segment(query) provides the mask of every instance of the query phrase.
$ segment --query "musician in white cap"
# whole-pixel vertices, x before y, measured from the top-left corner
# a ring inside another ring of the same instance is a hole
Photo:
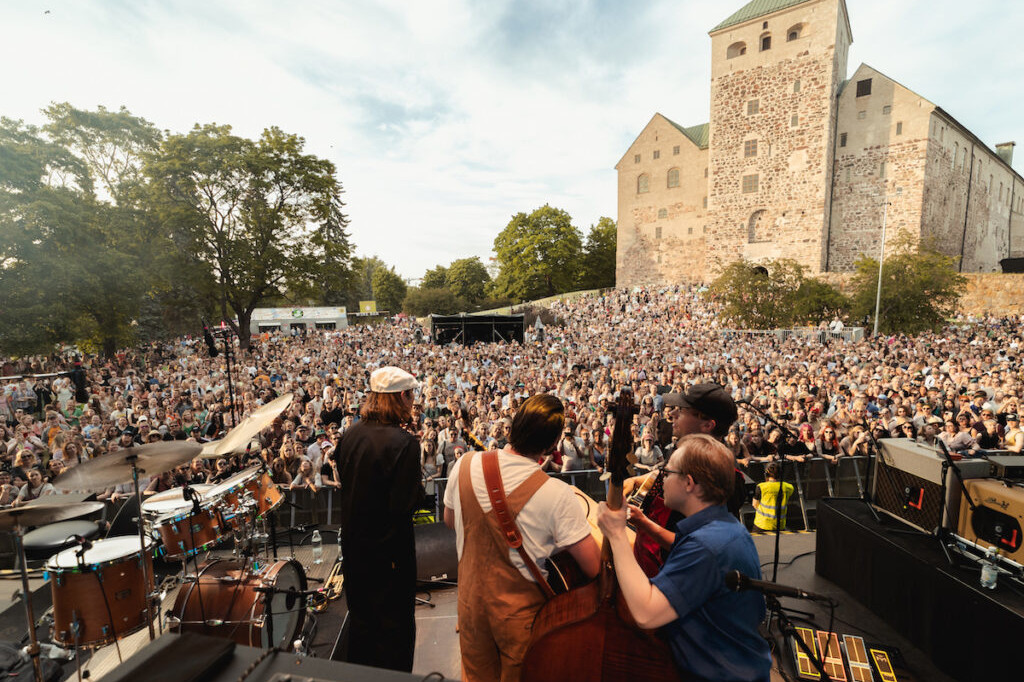
[[[337,448],[337,465],[339,476],[341,539],[344,558],[344,574],[350,619],[348,662],[411,672],[415,642],[415,621],[414,616],[416,572],[415,543],[412,518],[423,497],[419,444],[416,437],[401,427],[410,422],[415,390],[420,386],[415,377],[400,368],[388,366],[377,369],[370,376],[370,391],[361,409],[361,420],[345,432]]]

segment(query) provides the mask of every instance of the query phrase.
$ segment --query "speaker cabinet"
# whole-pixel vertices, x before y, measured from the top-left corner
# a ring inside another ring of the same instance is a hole
[[[1021,530],[1024,525],[1024,489],[1018,485],[1007,485],[998,480],[967,480],[966,487],[977,508],[972,510],[966,499],[962,500],[958,535],[983,547],[994,546],[998,547],[1002,556],[1024,565],[1024,535]]]

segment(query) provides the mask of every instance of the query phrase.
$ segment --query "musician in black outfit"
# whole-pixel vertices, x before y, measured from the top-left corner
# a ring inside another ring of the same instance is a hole
[[[361,420],[345,432],[337,448],[337,466],[340,479],[340,515],[345,584],[351,621],[348,662],[412,672],[415,641],[414,607],[415,603],[416,563],[412,515],[423,499],[419,443],[413,435],[401,427],[410,421],[417,380],[412,375],[396,367],[383,367],[371,373],[369,395],[361,411]]]

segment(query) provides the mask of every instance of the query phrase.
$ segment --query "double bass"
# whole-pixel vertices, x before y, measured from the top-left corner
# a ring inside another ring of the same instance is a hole
[[[683,679],[674,663],[668,645],[653,632],[638,627],[618,589],[610,545],[606,539],[602,546],[601,571],[594,581],[546,601],[535,619],[531,638],[523,662],[522,679],[534,682],[562,682],[569,679],[642,682],[647,680],[661,682]],[[632,451],[631,421],[636,410],[631,391],[622,389],[616,405],[615,424],[608,460],[608,469],[611,474],[607,499],[608,508],[618,511],[623,505],[623,481],[629,476],[627,455]]]

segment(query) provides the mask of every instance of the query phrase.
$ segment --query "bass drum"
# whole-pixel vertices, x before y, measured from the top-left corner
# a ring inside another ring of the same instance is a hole
[[[229,639],[243,645],[261,648],[289,646],[301,633],[305,612],[305,600],[296,593],[306,591],[307,581],[302,565],[293,560],[281,560],[266,565],[256,572],[248,571],[244,563],[231,559],[216,559],[200,565],[198,576],[186,576],[178,593],[169,623],[170,629],[177,632],[186,631]],[[255,588],[272,587],[282,591],[273,593],[269,610],[264,595]]]

